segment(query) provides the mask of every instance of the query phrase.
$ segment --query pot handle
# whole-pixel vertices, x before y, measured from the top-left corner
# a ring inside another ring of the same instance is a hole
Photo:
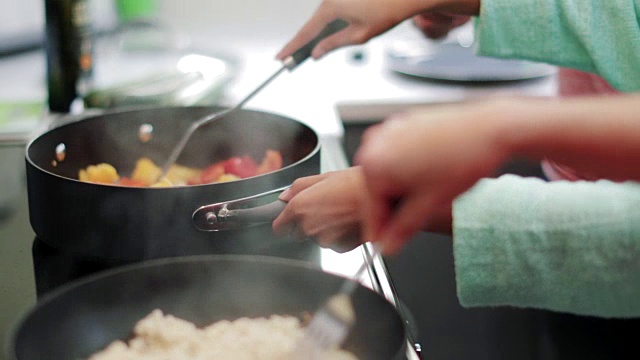
[[[287,203],[279,199],[263,205],[250,207],[250,204],[255,203],[257,199],[283,192],[287,187],[278,189],[252,196],[235,200],[202,206],[195,211],[192,216],[192,220],[196,228],[202,231],[220,231],[240,228],[268,223],[272,222],[286,207]]]

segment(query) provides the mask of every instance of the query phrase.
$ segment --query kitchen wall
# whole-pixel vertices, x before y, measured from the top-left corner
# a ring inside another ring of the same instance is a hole
[[[45,0],[0,0],[0,41],[0,55],[3,50],[9,52],[13,48],[19,48],[23,46],[30,45],[41,41],[43,35],[45,20]],[[89,0],[93,24],[97,30],[104,30],[113,27],[116,23],[116,16],[113,2],[101,0]]]
[[[322,0],[190,0],[182,1],[160,0],[160,17],[169,24],[177,31],[183,32],[190,40],[193,48],[204,49],[212,49],[214,53],[220,50],[238,55],[245,60],[248,52],[252,54],[260,53],[265,54],[264,58],[270,60],[275,53],[288,41],[310,16]]]
[[[22,0],[18,1],[12,0],[0,0],[1,13],[0,11],[0,37],[4,37],[22,33],[38,31],[44,23],[44,4],[43,0]]]
[[[231,1],[211,0],[186,0],[182,1],[158,0],[159,10],[157,16],[162,24],[168,25],[172,35],[185,35],[179,39],[187,39],[186,43],[203,50],[211,49],[215,52],[221,49],[234,54],[243,52],[250,48],[254,52],[258,47],[273,55],[299,28],[309,17],[322,0],[239,0]],[[11,49],[23,48],[27,42],[31,48],[42,41],[45,19],[44,0],[0,0],[0,5],[4,11],[0,12],[0,55],[11,53]],[[118,22],[115,9],[115,1],[89,0],[94,28],[99,31],[113,28]],[[38,70],[43,66],[40,59]]]
[[[213,0],[197,0],[175,1],[165,0],[160,2],[161,16],[174,25],[183,29],[196,36],[199,31],[205,30],[209,33],[216,33],[221,36],[250,35],[260,38],[290,34],[298,28],[313,12],[321,0],[235,0],[231,1]]]
[[[171,23],[188,31],[199,31],[203,29],[256,29],[255,35],[260,36],[284,30],[294,29],[305,21],[317,6],[321,0],[238,0],[232,1],[210,0],[185,0],[181,1],[167,0],[159,0],[160,16]],[[44,24],[44,6],[45,0],[0,0],[0,33],[1,37],[27,32],[41,31]],[[114,1],[90,0],[95,23],[100,29],[115,23]]]

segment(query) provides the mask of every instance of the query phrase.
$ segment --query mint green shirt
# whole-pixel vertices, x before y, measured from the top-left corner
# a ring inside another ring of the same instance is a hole
[[[496,179],[485,179],[454,201],[453,212],[454,251],[458,297],[463,306],[501,306],[530,307],[584,315],[607,317],[640,317],[640,183],[588,182],[547,182],[537,179],[506,175]],[[532,60],[597,73],[619,90],[629,92],[640,91],[640,0],[482,0],[480,15],[476,22],[477,53],[486,56]]]
[[[547,182],[540,179],[505,175],[497,179],[484,179],[454,202],[453,212],[454,222],[454,254],[458,295],[462,306],[496,306],[503,305],[539,308],[572,313],[608,317],[627,317],[640,316],[640,183],[615,183],[607,181],[587,182]]]
[[[640,27],[638,21],[640,14],[640,0],[481,0],[480,15],[476,21],[476,37],[478,45],[478,54],[487,56],[537,61],[594,73],[604,77],[615,89],[626,92],[640,91]]]

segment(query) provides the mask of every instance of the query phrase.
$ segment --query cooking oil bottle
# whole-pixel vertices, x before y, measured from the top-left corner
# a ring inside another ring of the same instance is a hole
[[[88,0],[45,0],[46,32],[46,38],[45,45],[47,61],[47,79],[48,101],[49,111],[57,113],[71,113],[75,105],[82,103],[82,97],[90,88],[93,63],[92,54],[92,33]]]

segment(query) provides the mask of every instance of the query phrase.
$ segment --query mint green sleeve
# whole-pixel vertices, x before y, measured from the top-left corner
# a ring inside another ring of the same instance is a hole
[[[546,182],[540,179],[505,175],[497,179],[484,179],[454,201],[453,212],[453,246],[458,297],[464,307],[491,306],[531,307],[577,314],[605,317],[640,317],[640,183],[615,183],[607,181],[587,182]]]
[[[475,23],[475,34],[477,41],[477,54],[484,56],[537,61],[599,74],[618,90],[628,92],[640,90],[640,0],[481,0],[480,14]]]

